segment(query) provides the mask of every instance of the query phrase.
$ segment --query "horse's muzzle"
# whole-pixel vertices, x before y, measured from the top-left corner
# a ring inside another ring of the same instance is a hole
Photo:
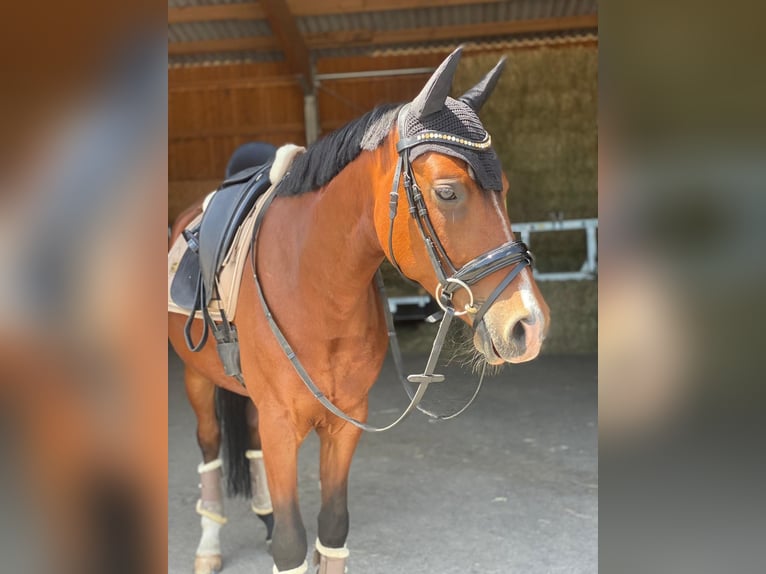
[[[497,365],[507,362],[512,363],[522,363],[536,358],[539,353],[545,338],[545,330],[544,319],[535,315],[529,315],[504,322],[501,328],[495,328],[491,317],[487,317],[476,326],[474,337],[474,345],[490,364]]]

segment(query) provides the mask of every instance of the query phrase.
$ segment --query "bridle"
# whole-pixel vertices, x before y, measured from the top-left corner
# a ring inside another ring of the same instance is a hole
[[[399,187],[402,179],[408,202],[410,215],[416,223],[438,281],[435,291],[437,303],[446,312],[451,308],[456,317],[468,313],[473,316],[472,325],[475,330],[489,308],[522,269],[532,263],[532,255],[522,241],[510,241],[473,259],[458,269],[453,264],[432,225],[422,193],[415,179],[409,156],[411,149],[419,145],[434,143],[478,151],[487,150],[491,145],[491,137],[486,131],[482,141],[474,141],[438,131],[428,131],[412,137],[398,140],[397,147],[399,158],[390,196],[389,211],[390,221],[388,247],[390,260],[401,275],[406,276],[398,265],[393,247],[394,222],[396,218],[399,199]],[[512,267],[511,271],[480,306],[476,306],[471,286],[489,275],[507,267]],[[455,310],[452,300],[453,295],[461,288],[465,290],[469,299],[463,310]],[[406,105],[399,113],[398,125],[399,133],[403,133]]]
[[[410,160],[410,150],[418,145],[433,143],[481,151],[490,148],[491,138],[487,132],[481,141],[474,141],[438,131],[429,131],[399,141],[396,146],[399,157],[390,195],[389,212],[390,221],[388,247],[390,260],[399,273],[408,279],[399,266],[393,248],[393,231],[399,203],[399,188],[402,181],[409,207],[409,213],[416,223],[438,281],[435,292],[437,302],[443,313],[424,371],[404,377],[403,362],[380,271],[375,274],[376,285],[381,294],[392,356],[401,381],[410,399],[410,404],[396,420],[384,427],[374,427],[351,417],[333,404],[315,384],[302,365],[275,320],[265,299],[256,271],[256,241],[264,215],[275,194],[272,187],[255,222],[251,245],[251,262],[256,290],[268,323],[277,340],[303,382],[321,404],[335,415],[365,431],[380,432],[390,429],[397,425],[416,409],[433,418],[447,420],[456,417],[467,409],[478,395],[484,376],[484,370],[472,396],[462,408],[448,415],[438,415],[418,406],[430,384],[445,381],[444,375],[434,373],[452,319],[456,316],[471,314],[473,329],[477,329],[487,311],[524,267],[532,264],[532,255],[522,241],[509,241],[476,257],[458,269],[452,262],[432,225],[422,193],[415,179]],[[508,267],[512,269],[481,305],[475,301],[471,287],[487,276]],[[452,297],[460,289],[465,289],[469,300],[463,309],[456,309]],[[399,134],[403,133],[403,122],[407,105],[399,110],[398,122]],[[419,385],[414,392],[410,384]]]

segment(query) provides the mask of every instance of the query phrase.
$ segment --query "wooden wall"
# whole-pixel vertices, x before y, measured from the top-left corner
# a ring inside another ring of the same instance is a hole
[[[217,186],[224,173],[227,160],[236,147],[248,141],[266,141],[278,146],[285,143],[306,144],[303,117],[303,91],[283,62],[175,68],[169,69],[169,143],[169,221],[173,220],[179,211]],[[425,74],[419,75],[322,81],[317,93],[321,134],[328,133],[379,104],[411,100],[421,89],[426,78]],[[426,67],[436,67],[447,54],[447,50],[435,53],[391,56],[368,56],[322,59],[317,64],[317,73],[327,73]]]
[[[279,144],[289,141],[303,142],[303,95],[296,82],[289,77],[281,67],[273,64],[242,64],[228,66],[169,69],[169,110],[168,129],[169,177],[170,181],[209,180],[221,178],[230,153],[239,145],[247,141],[261,140]]]
[[[173,219],[182,209],[217,186],[224,172],[229,157],[236,147],[248,141],[265,141],[278,145],[289,143],[305,144],[305,132],[303,120],[303,91],[281,62],[226,65],[169,69],[169,143],[169,221]],[[379,104],[410,100],[423,85],[426,75],[323,81],[317,92],[321,134],[328,133]],[[443,58],[445,53],[411,56],[369,57],[344,58],[320,60],[317,65],[318,74],[325,73],[436,66]]]

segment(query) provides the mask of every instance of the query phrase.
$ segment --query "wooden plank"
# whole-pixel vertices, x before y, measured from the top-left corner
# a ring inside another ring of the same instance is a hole
[[[188,42],[172,42],[168,44],[168,56],[207,53],[270,50],[279,50],[280,47],[275,37],[271,36],[257,36],[259,37],[217,39]]]
[[[309,49],[304,38],[301,34],[297,25],[297,20],[285,0],[260,0],[265,12],[273,33],[277,39],[285,58],[293,73],[300,76],[303,89],[305,93],[313,93],[313,75],[311,69]]]
[[[170,131],[168,134],[168,140],[172,142],[201,139],[232,137],[240,136],[245,137],[272,135],[297,132],[302,133],[304,129],[303,123],[280,123],[282,124],[247,126],[227,126],[216,128],[206,128],[184,131]]]
[[[257,20],[265,18],[265,13],[262,6],[256,2],[240,4],[208,5],[175,7],[168,7],[168,24],[191,22],[233,20]]]
[[[275,77],[251,78],[224,78],[212,80],[194,80],[174,81],[169,83],[168,89],[168,93],[193,92],[210,90],[233,89],[251,89],[267,87],[295,87],[295,83],[294,79],[284,76],[273,76]]]
[[[256,82],[262,79],[267,83],[275,78],[279,78],[284,82],[290,82],[288,67],[283,61],[277,62],[234,62],[212,66],[172,67],[168,67],[168,81],[171,86],[210,82],[215,82],[219,83],[230,80],[245,79]]]

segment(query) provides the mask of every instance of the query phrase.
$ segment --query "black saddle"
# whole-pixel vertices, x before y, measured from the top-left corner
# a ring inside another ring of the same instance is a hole
[[[183,231],[189,247],[180,262],[171,287],[171,297],[178,306],[188,310],[194,310],[197,303],[198,279],[201,278],[204,291],[201,304],[207,307],[215,291],[215,278],[240,226],[252,209],[256,201],[271,185],[268,175],[271,163],[241,171],[223,182],[208,204],[198,226]]]
[[[179,263],[170,291],[171,298],[178,306],[191,312],[186,325],[185,336],[187,345],[191,351],[200,351],[207,340],[208,330],[212,329],[218,344],[218,350],[228,374],[240,378],[238,348],[235,328],[221,310],[222,326],[218,326],[208,313],[208,305],[213,298],[218,296],[216,289],[216,278],[238,230],[253,208],[257,199],[271,187],[269,173],[273,160],[264,165],[248,168],[226,179],[210,200],[198,225],[182,231],[189,247]],[[201,311],[204,318],[203,335],[195,345],[191,338],[191,326],[197,310]],[[236,357],[226,355],[236,352]]]

